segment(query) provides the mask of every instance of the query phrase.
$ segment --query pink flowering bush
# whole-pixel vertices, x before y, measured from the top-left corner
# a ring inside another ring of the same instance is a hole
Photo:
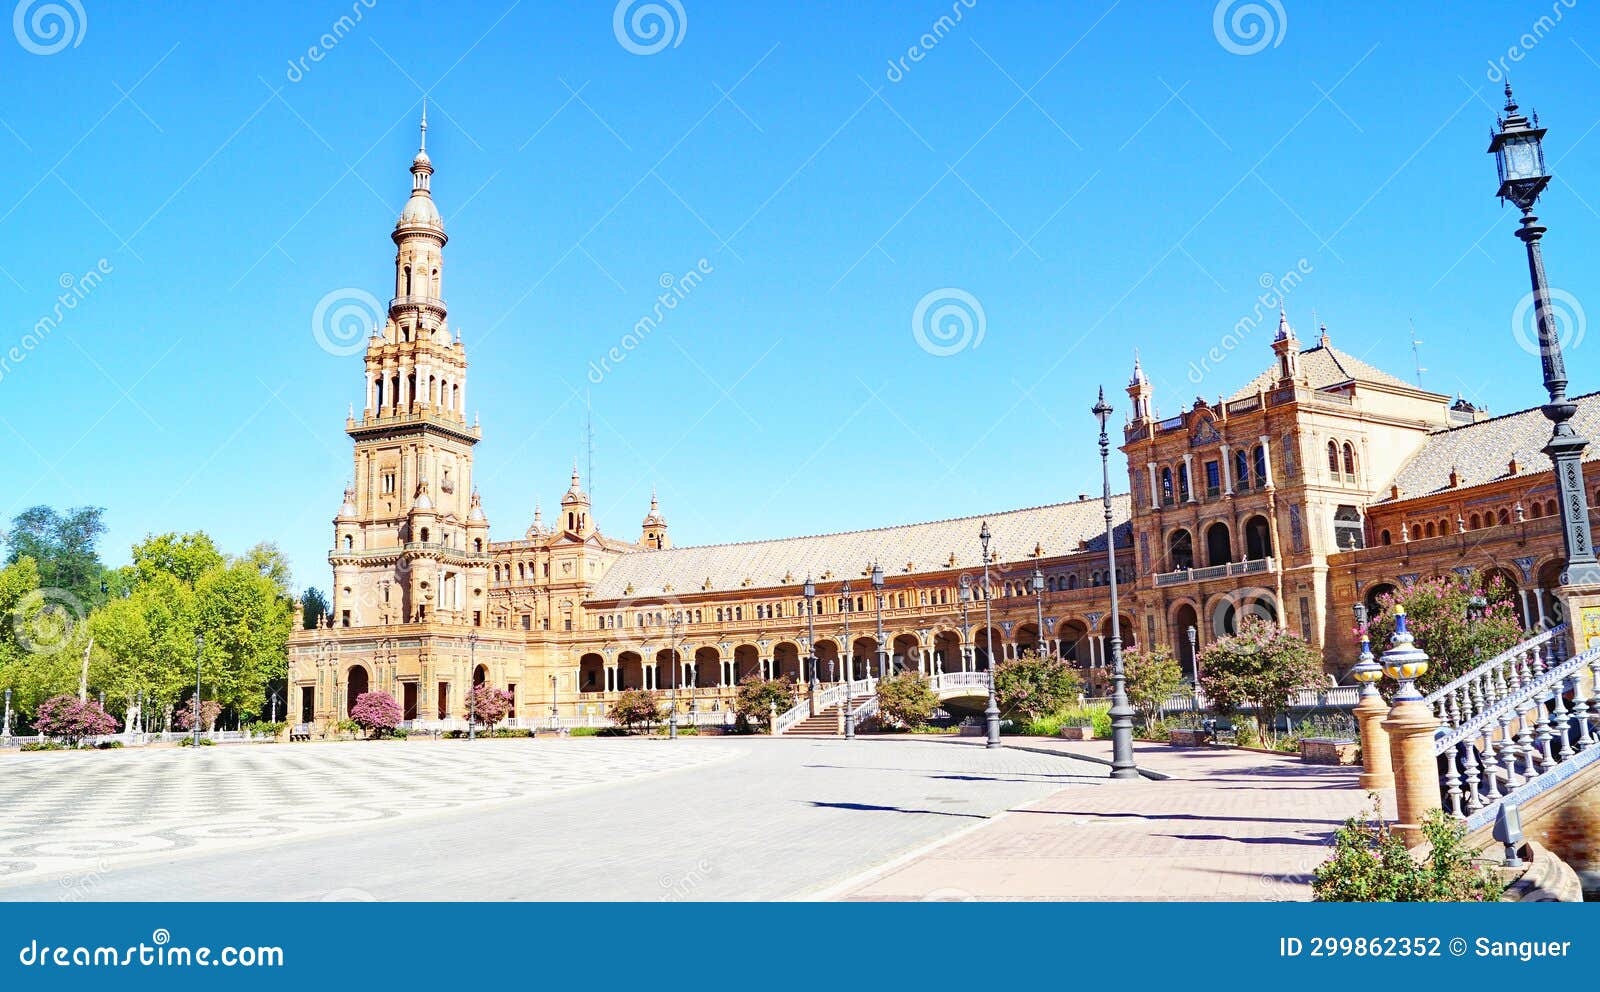
[[[507,716],[513,699],[510,693],[483,683],[475,686],[469,696],[468,705],[463,714],[479,726],[493,727]]]
[[[74,746],[84,738],[111,734],[116,731],[116,721],[94,700],[79,700],[76,696],[60,695],[46,700],[40,707],[34,720],[34,727],[49,737],[62,739]]]
[[[201,703],[200,712],[202,730],[211,730],[221,713],[222,707],[220,703],[208,700]],[[173,724],[179,731],[190,731],[194,728],[193,717],[192,701],[175,711],[173,717]]]
[[[1394,630],[1394,610],[1397,605],[1405,607],[1407,626],[1418,646],[1430,656],[1429,671],[1416,682],[1424,694],[1443,685],[1526,638],[1514,604],[1512,590],[1497,577],[1487,582],[1477,573],[1465,577],[1456,574],[1424,580],[1377,599],[1378,612],[1368,620],[1373,653],[1382,655]],[[1468,601],[1473,595],[1482,595],[1488,604],[1481,619],[1468,621]]]
[[[1287,708],[1290,694],[1326,685],[1320,655],[1310,644],[1272,622],[1256,616],[1244,616],[1235,634],[1218,640],[1201,652],[1201,686],[1215,708],[1224,715],[1236,713],[1247,705],[1253,705],[1255,718],[1265,734],[1272,736],[1278,718]]]
[[[381,738],[395,730],[403,720],[400,705],[389,694],[378,692],[367,692],[359,695],[350,711],[350,718],[371,736]]]

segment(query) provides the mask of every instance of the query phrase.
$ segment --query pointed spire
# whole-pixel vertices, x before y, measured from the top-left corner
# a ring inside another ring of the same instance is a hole
[[[419,151],[426,152],[427,114],[427,98],[425,94],[422,103],[422,107],[420,125],[420,130]]]
[[[1504,88],[1504,93],[1506,98],[1505,111],[1508,116],[1516,113],[1518,106],[1513,96],[1511,85],[1507,76]]]
[[[1294,336],[1292,328],[1287,320],[1285,307],[1280,306],[1280,318],[1275,341],[1285,341],[1292,340]]]
[[[1148,385],[1149,381],[1142,368],[1139,349],[1136,347],[1132,378],[1130,380],[1130,385]]]

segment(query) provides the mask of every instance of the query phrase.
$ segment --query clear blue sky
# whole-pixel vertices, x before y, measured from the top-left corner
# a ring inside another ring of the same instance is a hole
[[[0,231],[5,350],[53,309],[62,284],[106,261],[111,273],[0,381],[5,518],[33,503],[106,506],[108,561],[147,532],[204,528],[231,550],[274,539],[291,555],[298,583],[325,586],[330,523],[351,468],[343,416],[361,402],[360,357],[327,354],[310,329],[319,300],[347,286],[389,296],[393,223],[407,193],[422,88],[429,89],[434,191],[449,230],[444,293],[472,360],[468,404],[483,417],[477,476],[497,538],[521,535],[539,498],[552,508],[582,447],[586,388],[594,409],[596,518],[606,532],[634,538],[654,484],[680,545],[847,529],[1062,501],[1099,485],[1089,405],[1104,382],[1121,417],[1132,349],[1140,346],[1163,410],[1233,390],[1269,361],[1267,328],[1195,386],[1187,370],[1253,308],[1261,277],[1309,267],[1287,306],[1308,344],[1314,308],[1339,346],[1409,378],[1414,317],[1430,385],[1503,411],[1539,401],[1537,360],[1517,345],[1511,316],[1527,285],[1513,211],[1499,207],[1486,142],[1502,97],[1489,62],[1506,58],[1523,103],[1539,110],[1557,179],[1541,205],[1552,284],[1585,299],[1600,250],[1599,14],[1558,1],[1428,4],[1281,2],[1261,51],[1214,29],[1212,2],[976,3],[922,58],[890,71],[952,3],[753,3],[683,0],[675,46],[635,55],[617,40],[613,4],[352,2],[149,6],[85,0],[72,46],[41,56],[0,32],[6,99],[0,106]],[[911,318],[926,294],[949,287],[972,294],[985,312],[982,344],[943,357],[918,347]],[[591,386],[588,369],[654,306],[662,273],[683,274],[704,258],[712,273],[625,362]],[[1569,351],[1575,392],[1595,388],[1593,343]],[[290,67],[337,29],[325,56]]]

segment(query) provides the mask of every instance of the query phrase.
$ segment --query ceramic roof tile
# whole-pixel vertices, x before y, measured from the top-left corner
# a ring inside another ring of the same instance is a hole
[[[1300,352],[1300,363],[1311,389],[1320,389],[1350,381],[1374,383],[1411,389],[1415,387],[1392,375],[1330,345],[1318,345]],[[1234,400],[1256,395],[1258,391],[1270,390],[1278,384],[1277,368],[1275,364],[1262,372],[1229,398]]]

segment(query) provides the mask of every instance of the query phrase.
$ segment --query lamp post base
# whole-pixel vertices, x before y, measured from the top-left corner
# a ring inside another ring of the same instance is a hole
[[[1001,746],[1000,727],[1000,714],[997,706],[992,699],[989,708],[985,711],[986,731],[986,748],[997,748]]]

